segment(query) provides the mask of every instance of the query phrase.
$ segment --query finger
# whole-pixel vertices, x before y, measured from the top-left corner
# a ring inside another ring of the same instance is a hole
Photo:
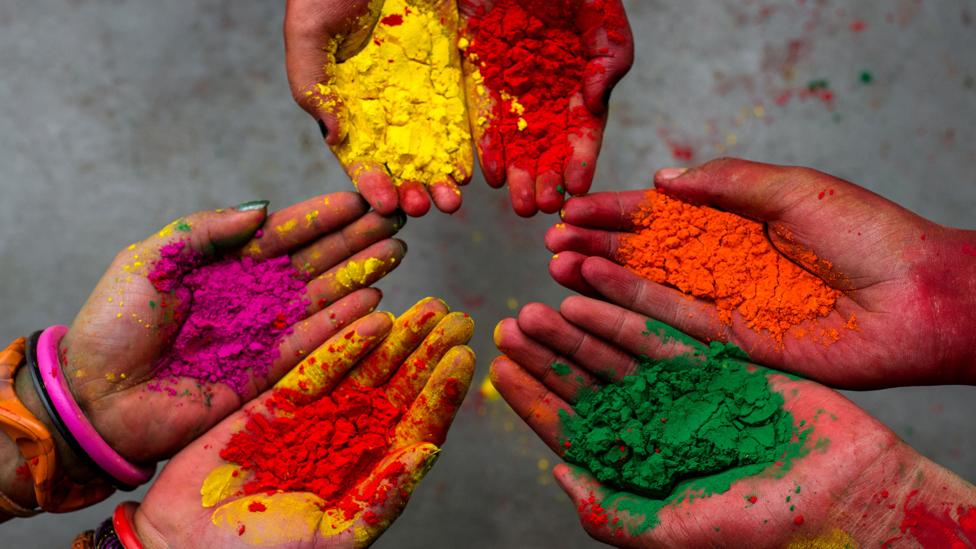
[[[619,348],[604,342],[567,321],[560,313],[541,303],[529,303],[521,309],[518,316],[518,326],[525,334],[604,380],[613,380],[622,378],[634,372],[638,365],[633,356],[624,352]]]
[[[367,202],[381,215],[392,215],[399,206],[399,195],[392,179],[383,166],[373,163],[359,163],[349,168],[350,176],[354,184]]]
[[[689,296],[677,290],[660,285],[636,275],[621,266],[601,258],[587,258],[581,266],[582,277],[601,295],[611,302],[624,308],[660,321],[699,340],[711,341],[715,340],[726,341],[730,338],[728,328],[720,319],[713,303]]]
[[[459,209],[462,203],[461,192],[457,185],[452,181],[442,181],[433,184],[430,188],[430,194],[433,201],[437,208],[441,211],[448,214],[453,213]]]
[[[289,370],[311,351],[318,348],[344,326],[371,313],[379,304],[382,294],[379,290],[369,288],[354,292],[296,324],[291,332],[283,338],[278,347],[281,353],[268,374],[271,384]]]
[[[535,198],[538,209],[544,213],[554,213],[558,211],[563,204],[564,193],[562,175],[552,171],[547,171],[537,176],[535,184]]]
[[[400,206],[407,215],[414,217],[419,217],[424,215],[429,211],[430,205],[430,198],[426,189],[423,184],[415,181],[404,181],[397,189]]]
[[[470,316],[464,313],[454,312],[445,316],[430,333],[393,374],[386,388],[387,397],[394,406],[407,406],[415,400],[427,382],[434,368],[447,351],[456,346],[467,344],[473,333],[474,323]]]
[[[556,353],[546,346],[533,340],[520,329],[516,320],[510,318],[500,321],[494,332],[494,343],[502,353],[532,375],[548,388],[565,401],[571,403],[575,402],[585,389],[597,389],[600,385],[595,377],[566,358]]]
[[[341,515],[348,509],[359,507],[363,510],[356,514],[353,528],[355,532],[353,547],[367,547],[385,531],[399,516],[406,506],[413,491],[423,478],[435,464],[440,454],[440,449],[432,444],[418,444],[406,448],[386,459],[374,468],[373,472],[356,487],[337,505],[338,509],[328,511],[319,530],[328,537],[330,531],[335,532],[345,530],[344,525],[349,523]]]
[[[597,296],[600,294],[582,277],[581,267],[587,256],[573,252],[565,252],[554,255],[551,259],[549,265],[549,271],[554,280],[561,285],[580,294],[590,296]]]
[[[417,303],[396,319],[390,333],[379,346],[364,359],[358,365],[340,385],[339,390],[356,385],[370,387],[376,387],[386,382],[390,374],[405,361],[435,327],[449,312],[447,305],[441,300],[433,297],[429,297]]]
[[[519,168],[512,165],[507,168],[507,178],[510,196],[514,211],[521,217],[531,217],[537,213],[537,207],[535,197],[535,183],[528,171]]]
[[[584,333],[604,340],[630,357],[637,356],[658,359],[677,356],[705,350],[704,345],[690,337],[668,326],[647,317],[602,301],[584,297],[572,296],[564,300],[560,308],[563,317]],[[634,372],[640,366],[632,360],[628,371],[617,370],[618,379]]]
[[[468,120],[477,149],[479,163],[486,181],[492,188],[499,188],[504,185],[506,178],[506,164],[504,150],[504,141],[501,133],[491,126],[491,122],[494,118],[494,102],[485,86],[477,65],[473,63],[467,55],[462,55],[463,82],[468,105]],[[466,33],[463,28],[461,33],[463,37]]]
[[[313,399],[332,390],[353,365],[378,344],[390,331],[393,321],[393,316],[385,312],[376,312],[356,321],[330,338],[290,371],[275,384],[275,388],[292,390],[308,398]]]
[[[185,246],[194,252],[206,256],[211,256],[222,250],[232,249],[241,246],[256,232],[265,220],[267,213],[267,201],[257,201],[240,205],[237,209],[230,209],[199,212],[176,219],[137,245],[130,246],[130,251],[138,247],[142,253],[154,255],[165,246],[179,242],[186,242]],[[139,255],[132,255],[138,262]]]
[[[606,120],[606,116],[596,116],[584,107],[582,97],[574,96],[570,102],[570,116],[576,119],[575,124],[583,130],[576,132],[570,132],[568,138],[572,152],[566,163],[564,171],[565,190],[573,196],[585,195],[590,190],[597,165],[597,159],[601,148]]]
[[[633,36],[621,1],[603,2],[588,0],[583,4],[577,19],[582,33],[584,47],[590,61],[585,72],[583,92],[587,108],[592,112],[598,114],[605,112],[612,89],[628,72],[633,63],[634,55]]]
[[[500,132],[488,131],[478,141],[478,155],[481,168],[486,181],[492,188],[500,188],[505,185],[506,181],[507,167],[504,149],[504,142]]]
[[[624,518],[616,511],[617,507],[611,503],[611,509],[607,509],[604,505],[610,492],[590,473],[581,467],[565,464],[558,464],[553,471],[554,478],[576,507],[584,530],[592,537],[613,545],[620,545],[621,530],[624,526]],[[628,497],[621,494],[614,494],[614,502],[619,497]],[[637,509],[641,508],[636,506],[630,508]]]
[[[370,212],[340,229],[325,236],[292,254],[292,264],[311,278],[317,276],[371,245],[393,236],[401,229],[406,221],[406,217],[399,211],[390,216],[382,216],[375,212]]]
[[[536,433],[553,451],[562,456],[564,452],[560,412],[571,414],[573,413],[569,405],[530,374],[506,357],[502,356],[495,359],[490,370],[490,381],[512,408]]]
[[[278,257],[311,243],[321,237],[346,226],[363,216],[369,208],[360,195],[352,192],[339,192],[313,198],[272,213],[267,218],[263,226],[260,236],[256,236],[244,247],[243,254],[258,259],[266,259]]]
[[[397,239],[388,239],[377,243],[354,255],[343,263],[329,270],[310,282],[307,287],[307,296],[311,303],[310,310],[321,308],[347,294],[353,291],[372,285],[398,266],[406,253],[406,244]]]
[[[647,197],[647,191],[632,191],[596,193],[581,197],[570,198],[566,203],[561,214],[562,220],[569,224],[585,228],[611,230],[629,230],[635,228],[632,219],[633,213],[640,207]]]
[[[475,353],[467,346],[458,346],[449,350],[440,361],[420,394],[401,419],[397,426],[392,447],[400,447],[419,442],[424,442],[442,445],[446,439],[449,428],[469,389],[474,372],[475,362]]]
[[[619,246],[621,235],[626,233],[595,229],[589,229],[563,223],[558,223],[548,230],[545,236],[545,246],[554,253],[559,253],[570,251],[587,256],[596,256],[613,259]]]

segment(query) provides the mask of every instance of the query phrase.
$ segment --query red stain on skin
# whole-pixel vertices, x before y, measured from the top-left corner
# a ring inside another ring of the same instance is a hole
[[[971,256],[976,257],[976,244],[964,244],[962,247],[962,253],[966,255],[970,255]]]
[[[946,506],[940,514],[929,510],[924,503],[918,502],[913,506],[912,501],[918,494],[918,490],[914,490],[906,497],[904,505],[904,514],[900,527],[901,534],[884,542],[881,547],[888,548],[893,543],[909,535],[924,549],[959,548],[973,547],[976,543],[976,507],[959,506],[955,509],[957,518],[953,519],[951,515],[951,506]]]
[[[754,504],[758,501],[758,500],[757,496],[753,495],[752,495],[748,497],[748,502]]]
[[[248,506],[248,512],[263,512],[267,510],[266,506],[262,503],[258,501],[252,501]]]

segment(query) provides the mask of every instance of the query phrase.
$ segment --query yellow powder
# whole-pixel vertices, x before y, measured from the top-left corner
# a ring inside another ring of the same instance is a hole
[[[457,48],[458,14],[455,2],[443,0],[385,0],[371,39],[360,52],[332,68],[331,83],[318,91],[318,96],[335,96],[345,105],[344,115],[340,120],[346,138],[333,149],[345,167],[364,163],[378,163],[385,166],[397,185],[405,181],[416,181],[427,185],[452,178],[456,181],[466,180],[473,170],[473,154],[462,85],[461,59]]]
[[[351,288],[364,286],[370,276],[379,271],[385,269],[386,263],[382,260],[370,257],[363,261],[359,261],[351,260],[334,274],[334,280],[343,288]],[[395,257],[391,262],[395,262]]]
[[[854,539],[844,531],[837,529],[833,529],[814,538],[797,538],[791,541],[787,546],[788,549],[857,549],[858,545]]]

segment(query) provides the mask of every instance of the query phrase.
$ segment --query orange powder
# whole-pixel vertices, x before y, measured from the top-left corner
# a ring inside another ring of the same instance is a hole
[[[738,311],[753,331],[767,331],[780,343],[787,331],[805,321],[829,315],[841,293],[779,253],[766,238],[763,224],[732,214],[705,207],[692,205],[651,190],[632,218],[637,231],[623,237],[618,250],[618,260],[635,273],[654,282],[670,285],[689,295],[713,301],[716,305],[722,323],[731,324],[733,311]]]

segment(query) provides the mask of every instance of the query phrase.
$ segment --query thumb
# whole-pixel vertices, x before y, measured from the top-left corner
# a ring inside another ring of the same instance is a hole
[[[179,241],[186,241],[190,249],[204,256],[211,256],[221,251],[231,250],[245,244],[263,224],[267,216],[268,200],[244,202],[233,208],[199,212],[174,220],[141,243],[144,249],[157,250],[168,244]]]
[[[436,462],[442,450],[434,444],[423,443],[410,446],[388,457],[375,468],[372,474],[357,487],[348,497],[365,504],[358,518],[362,531],[356,535],[356,546],[367,546],[384,532],[399,516],[405,508],[414,489]]]

